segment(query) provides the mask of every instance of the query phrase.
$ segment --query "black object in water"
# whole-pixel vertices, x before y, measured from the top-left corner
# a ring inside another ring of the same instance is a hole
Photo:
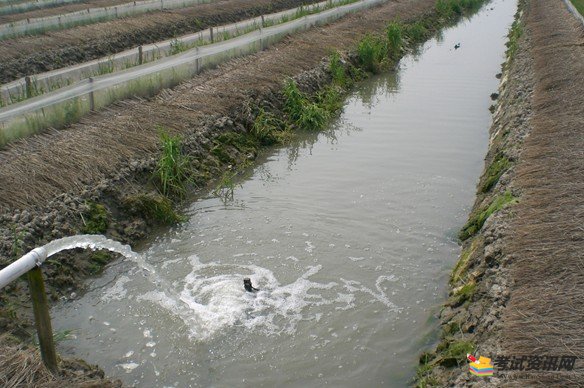
[[[252,292],[259,291],[259,289],[252,286],[251,279],[249,278],[244,278],[243,281],[245,290],[249,292]]]

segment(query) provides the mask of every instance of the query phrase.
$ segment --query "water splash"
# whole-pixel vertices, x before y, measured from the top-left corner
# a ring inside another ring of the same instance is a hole
[[[47,258],[62,251],[79,248],[95,250],[104,249],[121,254],[126,257],[134,261],[139,259],[140,256],[136,253],[132,251],[130,247],[114,240],[109,239],[102,235],[77,235],[61,238],[50,242],[44,246],[47,252]]]
[[[376,283],[376,292],[358,282],[341,279],[344,284],[334,282],[322,283],[310,279],[322,270],[322,265],[306,267],[304,273],[291,283],[282,285],[271,270],[256,265],[209,263],[202,263],[196,255],[186,258],[189,274],[170,285],[142,256],[131,250],[129,246],[100,235],[77,235],[52,241],[44,247],[50,256],[65,250],[79,248],[96,250],[103,249],[118,253],[137,264],[144,272],[154,288],[131,297],[161,306],[173,315],[179,317],[189,329],[191,340],[203,341],[230,327],[243,327],[248,330],[259,330],[267,334],[293,334],[300,321],[318,321],[321,316],[321,306],[334,306],[338,311],[355,307],[355,292],[368,294],[391,310],[398,308],[387,298],[380,284],[386,281],[394,281],[393,277],[380,277]],[[140,279],[121,276],[101,297],[102,302],[109,303],[128,298],[128,291],[136,289],[128,284]],[[243,289],[241,281],[248,276],[261,291],[252,294]],[[167,261],[161,269],[169,265],[180,264],[183,260]]]
[[[346,293],[347,287],[333,281],[322,283],[311,279],[323,269],[321,265],[306,267],[304,273],[291,283],[282,285],[271,270],[256,265],[209,263],[202,264],[195,254],[184,263],[191,271],[174,286],[183,287],[179,294],[180,302],[157,290],[142,293],[136,297],[137,301],[148,301],[164,308],[171,314],[180,318],[189,330],[191,339],[197,341],[205,341],[229,328],[236,327],[259,331],[267,335],[294,334],[300,321],[318,321],[322,316],[322,306],[332,306],[337,310],[345,310],[355,307],[355,293]],[[352,291],[363,292],[371,295],[390,309],[397,309],[379,289],[376,293],[360,284]],[[259,292],[251,294],[243,289],[241,282],[244,277],[250,277],[254,285],[260,288]]]
[[[132,250],[130,246],[108,238],[102,235],[74,235],[51,241],[43,247],[47,252],[47,258],[60,252],[66,250],[74,249],[78,248],[96,250],[106,250],[120,254],[138,265],[141,269],[145,270],[146,277],[163,293],[167,293],[175,300],[179,300],[179,296],[175,293],[170,285],[162,278],[158,275],[156,269],[151,265],[146,262],[142,256]],[[118,292],[123,292],[123,290],[118,290]]]

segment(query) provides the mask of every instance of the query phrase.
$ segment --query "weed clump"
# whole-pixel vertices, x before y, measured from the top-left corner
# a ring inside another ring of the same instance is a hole
[[[470,282],[466,284],[459,289],[454,296],[456,298],[453,304],[454,307],[459,306],[463,304],[468,301],[471,301],[476,291],[476,284],[474,281],[470,281]]]
[[[84,223],[83,233],[90,234],[100,234],[105,233],[108,227],[108,215],[105,206],[98,204],[94,202],[89,202],[89,208],[85,215],[82,219]]]
[[[108,262],[112,260],[112,254],[106,251],[99,251],[93,252],[90,258],[89,267],[89,272],[94,275],[100,273]]]
[[[162,152],[154,172],[155,180],[159,189],[164,196],[173,196],[184,197],[186,194],[186,185],[189,181],[190,167],[190,162],[188,157],[182,154],[181,149],[181,138],[171,136],[162,130],[161,134]]]
[[[388,42],[388,54],[394,58],[400,57],[403,47],[403,43],[404,27],[400,22],[394,21],[389,24],[386,29],[386,33]]]
[[[467,354],[473,352],[475,348],[474,344],[469,341],[460,340],[458,341],[444,341],[438,346],[437,351],[440,355],[440,365],[447,367],[453,367],[461,364],[465,362]]]
[[[132,214],[136,214],[142,216],[146,219],[161,224],[171,224],[183,221],[183,217],[178,214],[174,209],[171,200],[164,196],[157,194],[142,194],[125,197],[124,204],[127,210]]]
[[[469,268],[471,258],[479,246],[479,239],[474,239],[470,245],[470,246],[465,249],[461,252],[461,256],[452,272],[450,279],[450,284],[453,285],[463,278],[463,276]]]
[[[372,73],[379,73],[382,64],[387,56],[387,44],[384,39],[368,34],[359,42],[357,49],[357,53],[360,66]]]
[[[288,80],[284,87],[284,95],[285,99],[284,110],[292,123],[302,130],[319,130],[324,127],[329,117],[329,115],[327,111],[316,103],[309,100],[306,95],[299,90],[297,85],[294,81]]]
[[[277,118],[274,114],[267,112],[261,107],[255,119],[250,132],[253,137],[263,146],[267,146],[285,143],[289,135],[286,124],[281,120]]]
[[[332,78],[333,84],[337,85],[341,87],[345,87],[349,83],[349,79],[347,77],[345,69],[341,61],[341,57],[338,51],[334,51],[330,56],[329,61],[329,71]]]
[[[414,23],[405,25],[404,28],[404,35],[408,38],[413,42],[420,42],[428,36],[428,30],[421,21],[419,21]]]
[[[186,51],[188,48],[187,44],[180,40],[176,38],[170,42],[170,55],[175,55],[182,52]]]
[[[465,10],[475,10],[479,8],[484,2],[484,0],[437,0],[435,7],[437,14],[441,17],[445,19],[451,19],[462,15]]]
[[[517,51],[519,47],[519,40],[523,34],[523,28],[521,23],[519,19],[516,19],[513,23],[508,36],[508,40],[506,44],[507,49],[506,54],[510,61],[514,58]]]
[[[221,199],[224,204],[233,201],[236,184],[234,179],[237,177],[238,173],[234,171],[226,171],[222,176],[212,194]]]

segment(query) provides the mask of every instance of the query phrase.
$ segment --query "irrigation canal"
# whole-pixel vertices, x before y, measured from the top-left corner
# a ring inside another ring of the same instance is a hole
[[[75,339],[59,343],[60,351],[102,366],[108,374],[136,386],[370,386],[405,386],[413,376],[419,351],[437,337],[437,323],[433,317],[445,297],[448,276],[459,251],[455,235],[467,217],[488,144],[490,94],[498,88],[497,74],[503,61],[505,37],[516,10],[516,0],[494,0],[474,16],[447,30],[401,61],[398,71],[367,79],[347,98],[344,113],[323,133],[307,134],[287,148],[272,150],[235,189],[233,201],[225,202],[211,196],[197,200],[187,210],[189,221],[155,238],[141,250],[143,259],[156,270],[157,283],[132,261],[121,261],[109,267],[101,278],[91,281],[90,290],[81,299],[59,305],[53,311],[55,330],[74,329]],[[254,294],[244,292],[242,278],[248,277],[262,290]]]

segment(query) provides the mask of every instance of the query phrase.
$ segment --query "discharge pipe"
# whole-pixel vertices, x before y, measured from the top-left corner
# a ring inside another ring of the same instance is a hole
[[[48,303],[41,269],[40,267],[47,257],[47,251],[43,246],[32,250],[5,268],[0,271],[0,290],[21,276],[27,274],[30,292],[32,301],[36,327],[38,336],[42,360],[47,369],[54,374],[58,373],[58,363],[54,344],[53,335]]]
[[[47,252],[44,247],[40,247],[34,249],[0,271],[0,290],[19,277],[25,274],[36,266],[40,266],[47,258]]]

